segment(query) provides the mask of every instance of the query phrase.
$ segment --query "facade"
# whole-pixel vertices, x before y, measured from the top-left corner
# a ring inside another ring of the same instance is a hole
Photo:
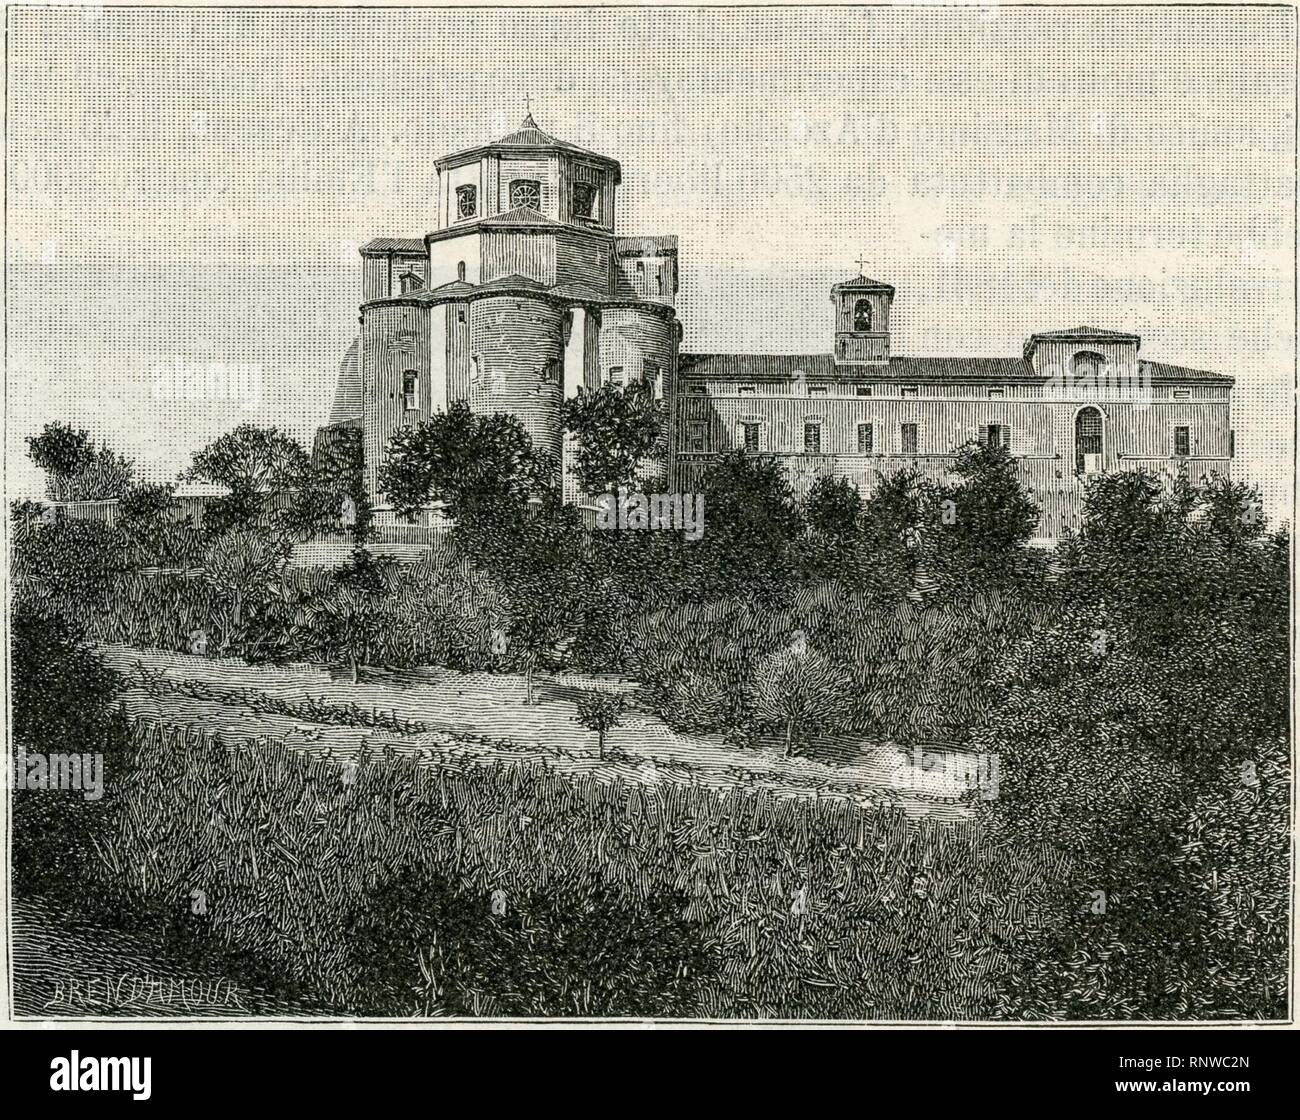
[[[517,131],[496,142],[438,160],[437,229],[420,239],[379,238],[362,247],[361,334],[342,364],[330,427],[363,427],[369,489],[381,519],[392,514],[376,483],[379,464],[391,434],[463,399],[482,413],[509,412],[519,417],[536,445],[551,454],[568,500],[585,501],[572,480],[560,417],[561,401],[583,386],[648,382],[669,420],[658,460],[645,466],[675,490],[693,491],[717,455],[735,449],[779,459],[799,494],[821,475],[847,476],[867,495],[880,477],[908,467],[936,480],[946,479],[960,445],[972,440],[1006,446],[1042,511],[1038,536],[1048,541],[1079,524],[1084,483],[1092,473],[1136,468],[1199,479],[1229,473],[1233,451],[1230,406],[1232,377],[1141,359],[1138,335],[1089,327],[1035,333],[1015,358],[913,357],[893,354],[889,328],[895,288],[860,275],[832,286],[826,354],[679,354],[677,237],[662,235],[627,237],[615,233],[619,163],[546,135],[529,115]]]
[[[580,499],[569,473],[560,416],[563,398],[607,380],[648,382],[666,410],[673,397],[681,331],[675,314],[677,240],[672,236],[623,237],[615,235],[620,164],[544,134],[529,114],[519,129],[496,142],[438,159],[437,229],[417,239],[382,237],[363,245],[359,341],[344,359],[329,427],[360,423],[363,430],[368,486],[380,523],[392,513],[378,485],[378,469],[388,441],[400,427],[420,423],[460,399],[482,413],[509,412],[520,419],[536,446],[550,455],[569,499]],[[672,448],[666,438],[659,458],[666,474]]]

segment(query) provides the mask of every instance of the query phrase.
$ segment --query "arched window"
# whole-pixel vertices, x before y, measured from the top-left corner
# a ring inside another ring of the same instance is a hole
[[[1075,450],[1076,472],[1087,474],[1101,472],[1103,465],[1104,441],[1104,418],[1099,409],[1088,405],[1078,412],[1075,423]]]
[[[462,260],[457,263],[457,279],[463,282],[466,278],[466,262]]]
[[[510,209],[527,208],[537,210],[541,210],[541,185],[538,180],[526,179],[512,180],[509,187]]]
[[[873,329],[872,305],[869,299],[863,298],[856,301],[854,307],[854,331],[868,332]]]
[[[1089,351],[1081,351],[1074,355],[1071,362],[1071,374],[1075,383],[1095,384],[1103,372],[1106,364],[1105,359],[1101,354]]]
[[[403,393],[404,409],[409,410],[414,410],[419,408],[418,397],[419,386],[418,375],[415,371],[406,371],[403,375]]]

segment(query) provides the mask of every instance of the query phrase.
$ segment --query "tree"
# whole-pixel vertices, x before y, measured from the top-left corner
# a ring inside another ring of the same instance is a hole
[[[577,395],[565,400],[561,414],[565,428],[576,436],[577,444],[576,472],[583,489],[592,495],[605,491],[617,494],[620,488],[633,486],[638,464],[655,450],[662,431],[662,410],[656,406],[650,386],[642,381],[624,388],[609,382],[593,390],[580,386]]]
[[[1207,530],[1230,547],[1258,540],[1266,533],[1267,525],[1263,512],[1263,501],[1258,487],[1213,475],[1202,489],[1200,496],[1204,506]]]
[[[365,459],[362,429],[354,427],[326,428],[313,456],[313,469],[322,490],[331,497],[341,524],[350,529],[354,545],[363,545],[370,537],[372,509],[364,478]]]
[[[577,704],[577,720],[584,728],[597,734],[598,738],[598,756],[602,761],[605,757],[605,740],[608,731],[622,725],[619,717],[624,709],[624,700],[621,695],[593,690],[584,690]]]
[[[760,724],[776,725],[783,728],[786,758],[794,754],[795,731],[805,731],[835,724],[845,711],[846,690],[843,678],[826,657],[808,647],[806,636],[797,631],[789,647],[769,654],[757,663],[752,690],[752,703],[755,716]]]
[[[178,519],[175,515],[174,483],[136,483],[123,493],[118,506],[119,519],[118,524],[133,562],[141,566],[153,564],[167,566],[197,562],[199,549],[203,543],[202,534],[194,528],[189,518]]]
[[[938,544],[950,577],[969,578],[973,575],[986,582],[999,580],[1015,570],[1024,545],[1029,541],[1037,524],[1039,511],[1026,488],[1021,483],[1016,465],[1008,450],[1000,445],[971,443],[959,448],[953,469],[960,481],[938,495],[940,536]]]
[[[28,438],[28,452],[34,463],[47,473],[46,496],[53,501],[89,501],[119,498],[130,488],[134,479],[134,463],[107,448],[96,447],[85,430],[73,430],[68,424],[48,423],[40,435]]]
[[[18,598],[14,601],[10,637],[12,751],[48,756],[54,752],[83,752],[82,757],[101,755],[100,775],[106,796],[94,799],[27,786],[6,790],[10,813],[13,886],[60,897],[66,904],[88,901],[95,891],[85,871],[98,857],[97,848],[112,831],[117,812],[116,792],[134,757],[134,742],[123,710],[115,707],[124,681],[85,645],[85,635],[59,618]],[[7,761],[12,773],[31,775],[17,768],[25,760],[12,757]]]
[[[385,623],[384,596],[394,585],[395,566],[390,560],[378,560],[359,547],[348,564],[339,569],[330,592],[312,606],[311,613],[318,647],[328,656],[341,655],[349,664],[353,684],[359,683],[361,666],[369,662],[371,651]]]
[[[509,656],[524,669],[526,703],[533,703],[533,672],[559,645],[570,639],[579,618],[582,580],[582,534],[577,512],[563,502],[550,482],[549,466],[536,455],[526,430],[516,418],[501,413],[486,417],[472,412],[464,401],[417,427],[401,429],[391,439],[379,483],[399,511],[410,517],[430,500],[442,500],[454,521],[452,537],[460,555],[489,575],[507,603]]]
[[[860,491],[850,480],[832,475],[823,475],[816,479],[804,499],[803,516],[809,532],[810,574],[822,571],[831,576],[852,576],[852,561],[861,535],[863,506]]]
[[[864,588],[901,595],[916,586],[918,575],[932,548],[939,523],[941,493],[937,486],[912,469],[904,469],[882,478],[864,504],[862,514],[859,577]]]
[[[805,519],[809,528],[830,542],[847,542],[855,536],[860,527],[862,508],[861,495],[856,485],[847,479],[832,475],[825,475],[816,479],[805,498]]]
[[[1233,523],[1247,495],[1219,484],[1197,490],[1182,480],[1166,491],[1156,476],[1135,473],[1094,478],[1086,492],[1083,531],[1067,548],[1053,624],[1021,640],[993,676],[1002,694],[970,744],[999,760],[999,796],[979,805],[992,838],[1016,848],[1052,849],[1061,863],[1061,887],[1030,925],[1008,982],[1008,1012],[1029,1017],[1276,1017],[1285,1005],[1284,880],[1270,870],[1283,860],[1288,777],[1283,760],[1289,725],[1289,542],[1284,535]]]
[[[261,528],[299,536],[302,531],[298,493],[305,490],[309,494],[314,481],[309,456],[296,440],[274,427],[263,428],[243,423],[193,455],[192,465],[181,474],[183,480],[207,482],[227,489],[227,494],[210,504],[205,522],[216,530]],[[288,495],[286,503],[277,512],[271,508],[272,495]]]
[[[504,596],[510,616],[507,632],[512,657],[525,671],[525,703],[533,703],[533,671],[558,647],[570,639],[580,618],[583,586],[582,531],[577,512],[548,489],[534,505],[506,500],[492,506],[463,504],[452,535],[465,557],[489,574]]]
[[[228,649],[245,620],[245,607],[259,607],[279,589],[281,577],[288,554],[283,543],[258,531],[247,529],[228,529],[214,539],[206,554],[203,567],[204,578],[230,606],[222,648]]]
[[[793,570],[793,549],[803,525],[790,486],[779,464],[738,450],[721,455],[706,475],[703,485],[704,513],[707,525],[700,541],[689,544],[687,554],[692,558],[697,589],[706,599],[737,595],[772,598],[788,592]]]
[[[542,474],[529,437],[519,419],[500,412],[487,417],[473,412],[467,402],[460,401],[418,426],[398,429],[390,439],[379,475],[379,486],[400,514],[410,518],[431,501],[442,501],[450,517],[458,519],[479,509],[490,510],[503,504],[522,504]]]
[[[95,451],[88,430],[74,430],[70,425],[58,422],[46,423],[40,435],[27,437],[28,455],[36,466],[55,477],[65,477],[73,475],[86,468],[94,460]]]

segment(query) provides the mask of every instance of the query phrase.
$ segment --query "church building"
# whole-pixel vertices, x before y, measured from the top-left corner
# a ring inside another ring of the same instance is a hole
[[[586,502],[570,472],[571,447],[561,428],[561,402],[585,385],[647,383],[667,420],[657,462],[645,465],[669,490],[692,492],[718,454],[736,449],[777,459],[800,495],[820,475],[846,476],[867,496],[880,478],[909,467],[939,481],[948,477],[958,447],[972,440],[1006,447],[1042,512],[1037,536],[1046,542],[1079,525],[1084,483],[1094,473],[1136,468],[1199,480],[1229,473],[1233,450],[1229,376],[1140,358],[1141,339],[1133,333],[1087,326],[1033,333],[1019,355],[1004,357],[918,357],[894,354],[889,327],[895,288],[860,274],[831,285],[826,352],[814,355],[683,353],[676,310],[678,241],[672,234],[620,235],[616,224],[620,163],[546,134],[529,114],[518,129],[497,141],[438,159],[435,229],[419,237],[378,237],[361,248],[360,336],[344,357],[328,428],[361,427],[369,489],[380,524],[395,517],[376,481],[387,443],[401,426],[418,424],[459,399],[481,413],[508,412],[518,417],[536,446],[550,455],[567,500]]]

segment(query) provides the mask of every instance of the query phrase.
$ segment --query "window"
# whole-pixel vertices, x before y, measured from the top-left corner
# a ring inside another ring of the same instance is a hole
[[[823,385],[817,386],[808,386],[808,396],[816,396],[823,397],[827,395],[827,387]]]
[[[804,454],[821,454],[821,441],[820,437],[821,427],[819,422],[806,422],[804,426]]]
[[[457,318],[459,323],[466,323],[466,313],[463,309],[459,309],[457,313]]]
[[[873,329],[872,325],[873,321],[871,301],[866,298],[855,301],[853,318],[854,322],[854,332],[869,332]]]
[[[760,426],[758,422],[746,422],[742,424],[743,438],[743,444],[745,452],[757,452],[759,449],[760,431]]]
[[[653,386],[653,395],[655,400],[663,400],[663,380],[661,368],[655,363],[645,362],[643,366],[643,380]]]
[[[1009,450],[1011,445],[1010,429],[1008,425],[995,423],[981,426],[979,430],[979,444],[988,447],[1003,447]]]
[[[607,377],[608,383],[621,387],[626,385],[624,367],[610,367]]]
[[[466,278],[466,261],[459,261],[457,265],[457,279],[463,282]]]
[[[1102,355],[1094,352],[1084,351],[1075,354],[1072,360],[1071,370],[1075,382],[1095,383],[1105,368],[1105,360]]]
[[[458,221],[474,217],[477,211],[477,187],[473,185],[466,185],[456,188],[457,212]]]
[[[645,270],[645,265],[644,261],[637,260],[635,269],[638,274],[643,274]]]
[[[901,391],[902,398],[916,398],[918,395],[918,386],[904,386]]]
[[[1099,472],[1102,468],[1104,441],[1104,423],[1102,415],[1097,408],[1089,406],[1080,410],[1076,418],[1075,425],[1076,471],[1080,473],[1089,474]]]
[[[528,179],[518,179],[511,182],[509,187],[510,209],[528,208],[535,210],[541,210],[541,181]]]
[[[705,452],[708,448],[708,428],[706,422],[691,422],[688,427],[688,449],[693,452]]]
[[[902,455],[914,455],[918,453],[918,424],[914,422],[900,424],[900,449]]]
[[[1175,457],[1185,458],[1190,456],[1190,427],[1185,425],[1174,426],[1173,433],[1173,453]]]
[[[419,408],[418,397],[418,374],[413,371],[406,371],[403,375],[403,391],[404,409],[409,410],[415,410]]]
[[[990,387],[988,391],[988,395],[990,399],[998,399],[1004,397],[1004,389],[1001,387]]]
[[[742,396],[752,396],[756,394],[756,386],[751,384],[749,385],[740,385],[738,388],[738,394]]]
[[[857,428],[857,448],[859,454],[872,454],[874,449],[874,429],[872,423],[858,423]]]
[[[573,213],[576,218],[592,219],[596,217],[598,192],[594,184],[586,183],[576,183],[573,188]]]
[[[856,395],[859,397],[872,397],[872,390],[871,386],[863,385],[858,385],[855,389]]]
[[[412,272],[402,273],[399,279],[400,290],[402,294],[406,294],[419,290],[422,286],[422,280],[418,275]]]
[[[1189,401],[1191,398],[1191,393],[1189,389],[1175,389],[1173,393],[1173,399],[1177,401]]]
[[[597,219],[600,215],[600,194],[603,183],[603,172],[598,168],[578,163],[574,169],[575,180],[572,192],[572,212],[575,217],[587,219]]]

